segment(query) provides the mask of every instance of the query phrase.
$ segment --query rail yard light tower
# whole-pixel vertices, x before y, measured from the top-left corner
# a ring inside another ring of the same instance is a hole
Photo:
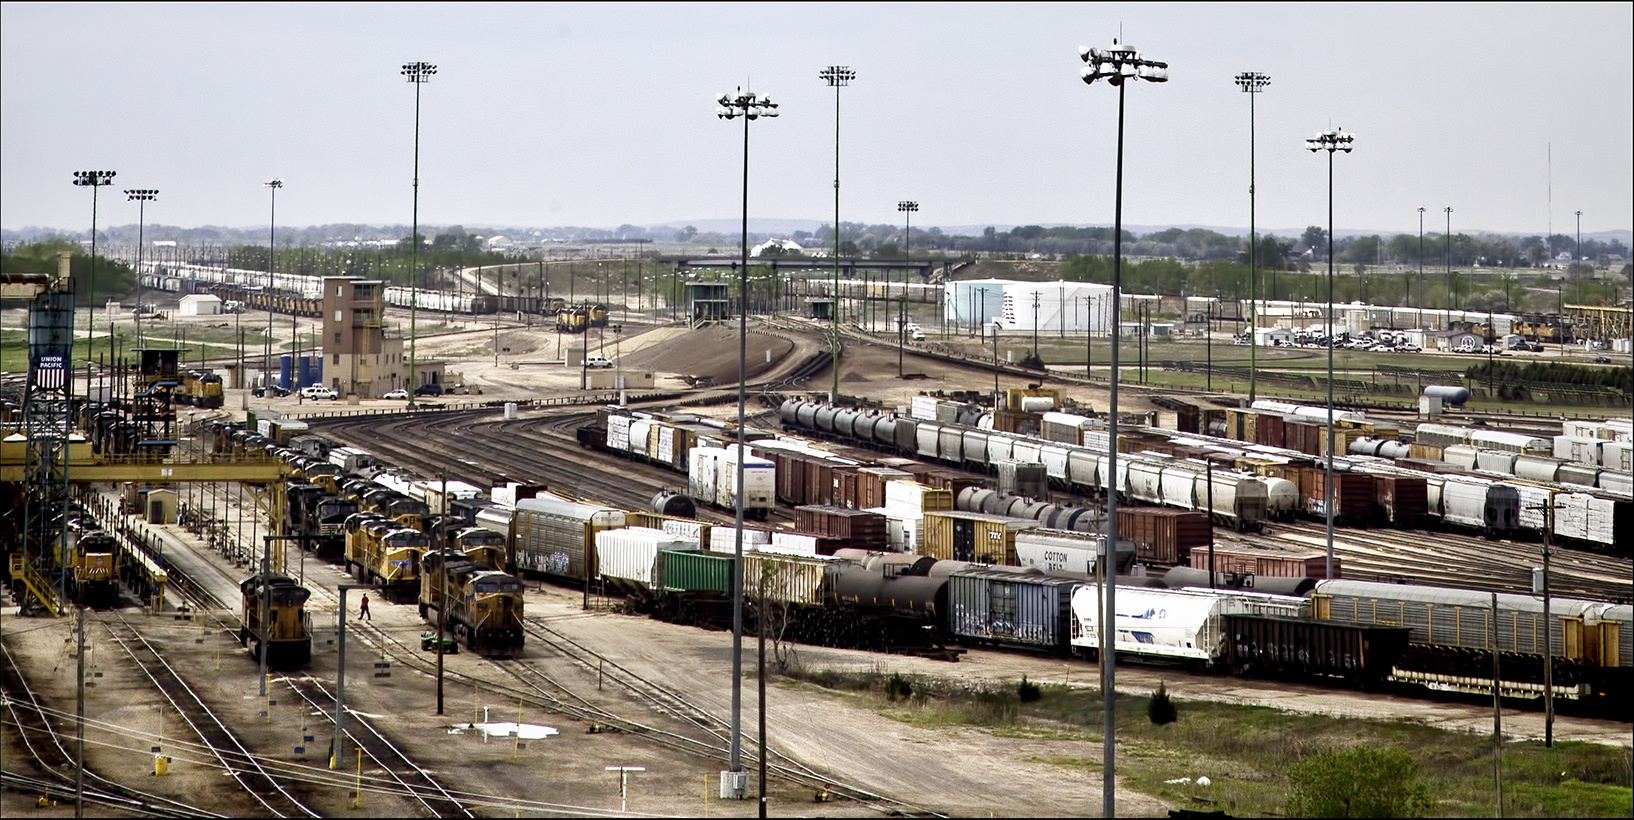
[[[93,192],[93,223],[91,233],[91,262],[89,280],[87,291],[88,317],[88,356],[94,344],[95,325],[94,320],[96,273],[97,192],[99,188],[112,185],[117,172],[111,171],[80,171],[74,173],[73,185],[91,187]]]
[[[1078,53],[1085,64],[1079,74],[1088,85],[1102,79],[1118,89],[1118,120],[1114,239],[1114,266],[1111,296],[1113,313],[1109,407],[1109,469],[1116,475],[1118,428],[1119,338],[1121,311],[1121,239],[1124,109],[1125,90],[1132,81],[1167,82],[1167,63],[1144,60],[1138,51],[1116,40],[1108,49],[1081,47]],[[1100,658],[1104,701],[1103,754],[1103,817],[1115,817],[1115,648],[1109,627],[1115,624],[1115,578],[1108,576],[1100,632]],[[1105,560],[1097,560],[1102,566],[1115,556],[1117,540],[1117,498],[1114,490],[1108,493]],[[1102,574],[1113,571],[1107,566]]]
[[[905,342],[906,326],[906,299],[908,291],[908,283],[909,267],[904,267],[903,292],[899,302],[898,333],[899,363],[899,379],[903,378],[903,350]],[[897,209],[904,214],[905,224],[905,234],[904,238],[905,254],[909,266],[911,267],[911,215],[919,210],[919,202],[903,200],[898,203]]]
[[[1451,320],[1450,315],[1454,303],[1452,274],[1451,267],[1451,251],[1452,237],[1450,227],[1450,216],[1453,210],[1450,206],[1446,206],[1444,210],[1446,215],[1445,256],[1447,292],[1447,312],[1446,319],[1449,329]]]
[[[1328,268],[1327,331],[1327,448],[1324,501],[1326,528],[1326,549],[1325,578],[1333,578],[1334,527],[1335,515],[1334,505],[1333,470],[1335,451],[1334,414],[1334,323],[1333,194],[1333,154],[1338,151],[1351,152],[1354,136],[1337,129],[1324,132],[1306,141],[1306,148],[1313,152],[1328,151],[1328,243],[1327,256]]]
[[[145,202],[156,200],[158,189],[127,189],[125,192],[129,201],[137,201],[139,205],[139,235],[136,262],[136,309],[134,313],[137,342],[140,348],[142,342],[141,309],[141,268],[144,239],[145,219]]]
[[[269,396],[270,392],[264,388],[270,387],[270,359],[271,345],[274,323],[273,311],[275,282],[275,255],[276,251],[275,236],[276,193],[284,184],[281,178],[275,178],[264,183],[262,187],[270,189],[271,199],[269,218],[269,249],[267,290],[264,295],[267,306],[267,325],[264,343],[264,356],[262,373],[264,396]]]
[[[1418,256],[1418,282],[1420,289],[1418,304],[1418,327],[1423,330],[1422,306],[1425,298],[1423,264],[1424,260],[1423,243],[1423,220],[1426,209],[1421,206],[1417,208],[1419,219]]]
[[[1255,225],[1256,205],[1255,174],[1256,159],[1255,148],[1255,99],[1270,83],[1270,75],[1250,71],[1241,73],[1234,78],[1242,91],[1250,95],[1250,242],[1249,246],[1250,268],[1249,294],[1250,298],[1250,353],[1251,357],[1250,372],[1249,399],[1252,404],[1257,395],[1257,237]]]
[[[1581,217],[1583,213],[1580,209],[1574,212],[1576,219],[1576,225],[1575,254],[1577,262],[1581,262],[1584,258],[1582,254],[1581,243]]]
[[[748,250],[747,227],[749,153],[749,122],[762,117],[773,118],[777,116],[777,105],[767,97],[740,89],[733,93],[723,93],[717,96],[717,116],[724,120],[743,119],[742,233],[739,275],[740,330],[739,337],[739,367],[737,393],[737,468],[735,472],[734,535],[736,560],[733,571],[733,632],[732,735],[730,743],[730,769],[735,779],[744,777],[741,756],[741,679],[742,669],[743,585],[742,563],[744,514],[744,463],[746,448],[744,431],[746,392],[746,341],[748,302]],[[741,792],[741,781],[735,781],[733,790]],[[760,768],[764,779],[764,764]],[[760,747],[764,755],[764,741]]]
[[[833,270],[831,359],[832,385],[831,400],[837,401],[839,392],[838,362],[840,347],[839,339],[840,305],[839,285],[840,271],[840,88],[847,86],[857,73],[846,66],[830,66],[819,72],[819,76],[835,89],[836,101],[835,138],[835,173],[834,186],[835,204]]]
[[[413,197],[410,241],[411,245],[410,298],[411,317],[410,326],[410,351],[409,356],[410,372],[407,379],[409,396],[408,403],[411,408],[415,405],[415,390],[417,386],[417,299],[419,286],[418,247],[420,242],[417,217],[419,180],[418,176],[421,87],[437,72],[437,66],[424,62],[415,62],[403,65],[400,73],[411,83],[415,85],[415,115],[413,176],[412,181]]]

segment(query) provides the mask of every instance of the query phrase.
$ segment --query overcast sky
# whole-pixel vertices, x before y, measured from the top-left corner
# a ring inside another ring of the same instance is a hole
[[[1416,232],[1420,205],[1432,230],[1453,206],[1453,229],[1540,232],[1549,225],[1548,145],[1553,144],[1553,228],[1568,233],[1578,209],[1586,232],[1634,227],[1634,5],[1051,4],[671,5],[98,5],[11,3],[0,6],[0,226],[89,227],[90,193],[70,185],[73,170],[116,169],[116,186],[161,189],[147,219],[168,224],[253,226],[267,220],[266,178],[281,177],[279,224],[406,223],[410,217],[415,88],[398,74],[402,63],[425,59],[440,68],[422,96],[420,220],[429,224],[610,226],[737,217],[740,206],[742,123],[716,120],[714,95],[746,83],[780,103],[781,118],[751,124],[750,215],[830,220],[833,213],[834,93],[816,74],[827,64],[850,65],[859,76],[843,93],[843,220],[894,223],[898,199],[920,201],[916,225],[1111,223],[1118,93],[1079,80],[1078,45],[1108,46],[1115,36],[1170,66],[1172,81],[1127,89],[1125,223],[1248,225],[1249,99],[1231,81],[1240,70],[1268,72],[1273,83],[1258,99],[1258,225],[1276,228],[1326,222],[1326,158],[1306,153],[1303,140],[1333,125],[1356,134],[1356,152],[1336,157],[1336,224],[1341,228]],[[134,223],[137,208],[104,190],[99,224]]]

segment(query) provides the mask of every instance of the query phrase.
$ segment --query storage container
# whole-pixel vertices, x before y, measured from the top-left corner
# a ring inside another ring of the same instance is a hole
[[[1120,540],[1128,539],[1134,543],[1137,561],[1167,566],[1182,562],[1190,547],[1208,544],[1212,538],[1212,526],[1209,516],[1203,512],[1153,507],[1118,507],[1118,535]]]
[[[1066,653],[1071,632],[1071,594],[1076,582],[1070,579],[1053,578],[994,568],[962,570],[949,576],[947,583],[948,625],[953,634],[969,640],[1038,648]]]
[[[944,511],[926,513],[924,517],[925,543],[923,553],[941,560],[971,561],[989,564],[1015,565],[1014,537],[1017,531],[1036,528],[1036,522],[978,513]]]

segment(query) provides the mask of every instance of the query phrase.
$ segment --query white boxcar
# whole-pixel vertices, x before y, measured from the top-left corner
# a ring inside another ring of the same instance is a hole
[[[628,416],[614,414],[607,417],[607,430],[606,445],[608,449],[618,452],[630,452],[630,427],[633,420]]]
[[[1553,437],[1553,456],[1566,461],[1593,466],[1599,466],[1601,459],[1600,449],[1603,442],[1597,438],[1564,435]]]
[[[1069,448],[1064,446],[1056,445],[1046,445],[1040,448],[1040,457],[1045,467],[1047,476],[1054,482],[1064,485],[1069,481],[1068,470]]]
[[[776,484],[775,463],[768,459],[755,456],[746,449],[741,453],[745,515],[764,520],[767,513],[775,507]],[[735,508],[737,503],[737,475],[740,452],[735,444],[724,449],[717,462],[716,503],[723,508]]]
[[[738,530],[734,527],[726,526],[711,526],[709,533],[709,551],[715,552],[736,553],[737,534]],[[770,542],[771,532],[757,529],[743,528],[743,547],[746,552],[754,550]]]
[[[932,396],[914,396],[911,402],[911,417],[918,420],[927,421],[935,421],[938,400]]]
[[[713,503],[717,497],[717,480],[719,473],[719,463],[726,452],[721,448],[703,447],[690,448],[688,455],[689,474],[688,479],[688,493],[692,498]]]
[[[1600,465],[1605,469],[1627,474],[1634,470],[1634,445],[1627,441],[1609,441],[1602,444],[1600,452],[1601,458]]]
[[[1547,438],[1518,433],[1489,430],[1475,430],[1470,435],[1469,443],[1482,449],[1499,450],[1519,453],[1521,452],[1548,453],[1552,451],[1552,441]]]
[[[697,543],[668,533],[662,530],[643,527],[628,527],[597,532],[594,537],[600,577],[646,589],[652,588],[657,577],[659,552],[663,550],[698,550]]]
[[[651,453],[650,439],[654,421],[647,419],[637,418],[630,422],[628,432],[628,452],[647,458]]]
[[[1047,573],[1066,573],[1089,577],[1095,570],[1097,543],[1105,537],[1084,533],[1069,533],[1052,530],[1048,531],[1031,530],[1018,532],[1015,537],[1015,547],[1018,564],[1024,568],[1036,568]]]
[[[1119,586],[1114,599],[1116,610],[1114,644],[1116,652],[1133,655],[1212,662],[1220,657],[1225,649],[1220,617],[1229,614],[1258,614],[1286,617],[1300,617],[1305,599],[1243,592],[1157,589]],[[1074,589],[1072,604],[1074,626],[1071,643],[1086,650],[1099,650],[1103,606],[1098,585],[1082,584]]]

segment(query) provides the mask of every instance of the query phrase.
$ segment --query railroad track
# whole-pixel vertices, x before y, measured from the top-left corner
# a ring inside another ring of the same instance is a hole
[[[258,757],[249,752],[223,721],[135,627],[116,614],[117,620],[101,622],[112,638],[130,657],[133,662],[199,737],[221,765],[259,804],[276,817],[320,817],[319,813],[310,807],[283,782],[287,778],[276,776],[264,767]]]
[[[25,749],[46,778],[31,778],[9,771],[3,774],[8,788],[54,797],[60,801],[71,801],[75,793],[75,758],[67,749],[62,736],[52,725],[52,719],[72,720],[74,716],[49,710],[41,705],[8,649],[0,648],[6,663],[0,672],[5,694],[5,705]],[[87,767],[84,774],[86,785],[83,794],[86,802],[137,816],[199,818],[220,818],[228,816],[161,795],[133,788],[112,780]]]
[[[428,817],[476,817],[474,813],[448,791],[428,772],[418,765],[369,722],[354,713],[349,717],[347,736],[363,750],[391,779],[398,787],[392,790],[412,797],[425,811]],[[335,696],[313,678],[282,676],[282,680],[312,708],[325,715],[334,715]]]
[[[1531,589],[1531,566],[1541,565],[1541,546],[1507,541],[1479,541],[1445,534],[1388,530],[1335,530],[1336,556],[1343,558],[1342,577],[1374,576],[1378,580],[1402,581],[1483,591],[1528,594]],[[1563,548],[1555,548],[1551,565],[1551,591],[1559,595],[1606,601],[1628,601],[1631,596],[1630,576],[1634,573],[1634,562]],[[1301,522],[1272,524],[1261,538],[1286,546],[1290,541],[1307,548],[1325,548],[1325,528],[1319,524]]]
[[[588,670],[595,669],[599,675],[627,690],[637,699],[659,713],[672,715],[683,722],[707,733],[714,741],[710,747],[715,756],[728,760],[731,727],[729,722],[714,715],[677,692],[631,671],[615,661],[559,632],[542,619],[531,616],[525,620],[525,631]],[[804,786],[820,789],[888,810],[893,814],[940,815],[930,809],[896,800],[853,785],[839,783],[775,749],[768,748],[767,773]],[[745,736],[742,743],[745,754],[759,746],[753,737]]]

